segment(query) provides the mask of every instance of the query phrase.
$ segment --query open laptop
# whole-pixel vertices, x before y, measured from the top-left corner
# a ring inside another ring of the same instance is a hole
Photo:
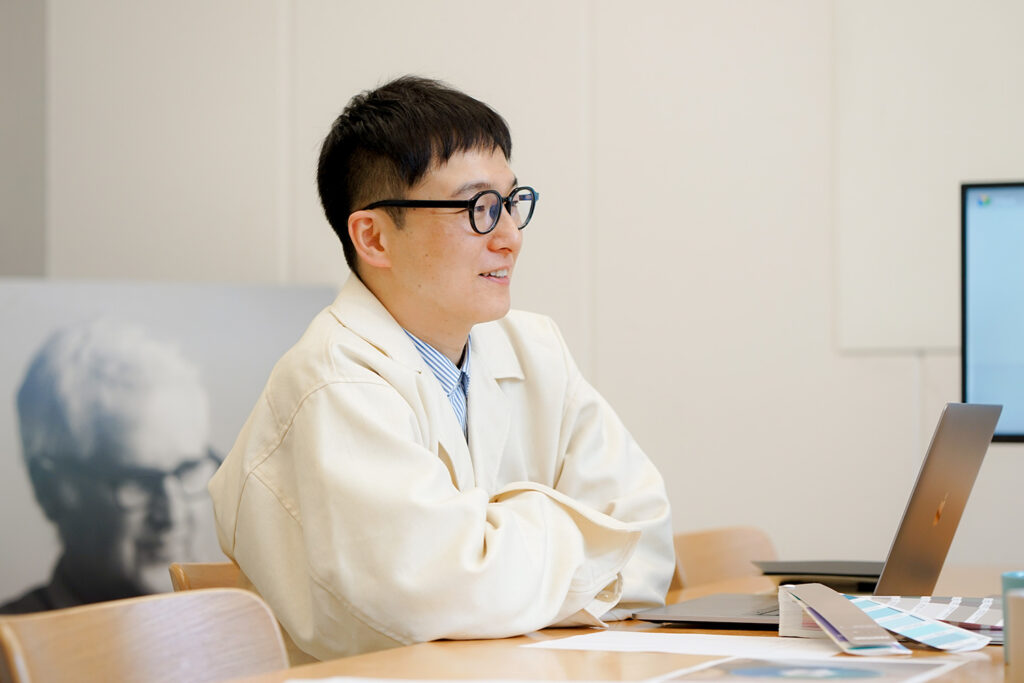
[[[878,576],[873,595],[926,596],[932,593],[983,460],[993,436],[1002,406],[952,403],[946,405],[940,417],[885,563],[820,562],[776,563],[785,567],[787,576],[793,576],[792,569],[798,568],[803,582],[817,581],[824,576],[845,576],[869,579]],[[778,625],[778,599],[775,595],[718,594],[706,596],[636,613],[635,618],[647,621],[693,625],[718,626],[737,624],[768,627]],[[772,563],[758,563],[763,567]]]

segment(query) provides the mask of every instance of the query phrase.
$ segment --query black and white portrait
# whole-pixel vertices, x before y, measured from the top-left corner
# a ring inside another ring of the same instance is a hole
[[[169,590],[169,563],[222,559],[212,531],[211,507],[205,485],[232,442],[277,357],[294,342],[307,319],[332,300],[333,292],[327,287],[75,283],[11,280],[0,282],[0,314],[6,322],[0,366],[0,517],[0,613],[24,613]]]

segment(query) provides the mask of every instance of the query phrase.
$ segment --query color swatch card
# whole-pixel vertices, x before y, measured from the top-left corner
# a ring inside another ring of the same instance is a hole
[[[781,586],[779,590],[780,614],[780,636],[795,635],[783,628],[786,617],[792,618],[794,604],[798,605],[801,609],[827,637],[831,639],[844,653],[863,656],[909,655],[910,651],[898,643],[894,637],[861,609],[854,605],[843,595],[820,583]],[[807,629],[802,623],[800,628]]]
[[[918,616],[934,619],[970,629],[980,629],[1001,630],[1003,623],[1002,603],[999,597],[980,598],[976,597],[943,597],[871,596],[872,601],[909,612]]]
[[[877,598],[842,595],[820,584],[803,584],[794,586],[781,586],[779,592],[780,616],[779,636],[830,638],[845,652],[855,654],[904,654],[908,652],[903,646],[878,639],[874,648],[870,641],[859,642],[850,624],[857,624],[856,628],[868,633],[863,623],[859,623],[839,606],[837,598],[853,607],[875,625],[901,637],[947,652],[963,652],[981,649],[993,641],[982,630],[1002,627],[1002,612],[985,599],[973,600],[965,599]],[[938,619],[937,616],[953,617],[972,627],[968,629]]]
[[[846,596],[849,600],[877,623],[892,632],[940,650],[952,652],[963,652],[981,649],[991,642],[991,638],[977,632],[964,629],[949,623],[929,618],[877,601],[873,598]]]

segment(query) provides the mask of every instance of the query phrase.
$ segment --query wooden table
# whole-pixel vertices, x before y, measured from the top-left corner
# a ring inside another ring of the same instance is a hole
[[[474,678],[628,680],[645,679],[720,658],[716,656],[626,652],[603,652],[520,648],[527,643],[594,632],[594,629],[547,629],[542,631],[508,639],[464,641],[438,641],[311,664],[245,679],[249,683],[278,683],[290,679],[344,676],[433,679],[470,679]],[[1000,568],[976,567],[944,572],[935,594],[956,594],[985,595],[998,592]],[[979,652],[969,653],[967,662],[937,681],[1004,681],[1002,646],[988,646]],[[775,584],[765,577],[753,577],[683,590],[678,597],[684,599],[714,592],[760,592],[771,590]],[[611,623],[611,629],[777,637],[774,631],[668,628],[637,621]],[[914,650],[914,658],[949,656],[933,650]]]

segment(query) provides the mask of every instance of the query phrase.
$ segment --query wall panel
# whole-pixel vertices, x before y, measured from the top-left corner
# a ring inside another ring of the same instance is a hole
[[[131,0],[104,0],[87,3],[53,0],[48,3],[48,46],[47,191],[48,209],[47,274],[55,276],[179,280],[274,281],[280,279],[278,263],[280,233],[276,168],[280,130],[277,102],[281,96],[275,74],[278,34],[275,0],[220,0],[214,3],[194,0],[171,4],[138,3]]]
[[[836,3],[837,165],[836,169],[840,315],[838,328],[844,349],[955,349],[959,347],[960,182],[1024,179],[1024,129],[1018,124],[1024,117],[1024,90],[1019,85],[1024,59],[1019,28],[1024,21],[1024,4],[1010,0],[963,1],[861,0]]]
[[[45,19],[44,4],[35,0],[4,0],[0,5],[0,92],[4,93],[0,100],[0,275],[17,276],[37,276],[44,274],[45,258],[45,192],[44,188],[45,108],[44,90],[45,78]]]

